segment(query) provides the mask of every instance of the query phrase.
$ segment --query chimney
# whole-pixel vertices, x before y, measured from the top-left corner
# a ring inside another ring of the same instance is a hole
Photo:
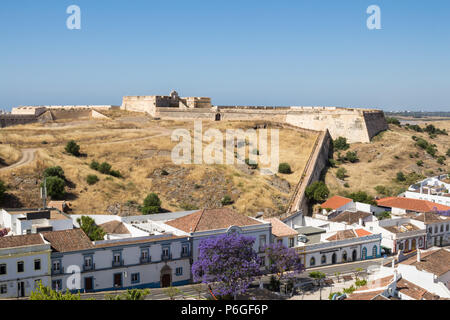
[[[363,224],[363,219],[361,218],[359,218],[359,225],[362,226]]]
[[[421,253],[419,247],[417,250],[417,262],[421,262]]]
[[[395,266],[395,259],[393,259],[392,262],[392,267],[394,270]]]

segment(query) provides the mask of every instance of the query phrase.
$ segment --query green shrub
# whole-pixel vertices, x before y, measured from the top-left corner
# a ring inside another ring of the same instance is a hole
[[[50,167],[45,169],[44,172],[44,177],[52,177],[50,176],[58,177],[64,180],[65,180],[65,174],[63,170],[60,166],[56,166],[54,167]]]
[[[180,208],[186,211],[196,210],[199,209],[196,205],[187,203],[182,203],[180,206]]]
[[[349,188],[351,186],[347,183],[345,183],[344,186],[345,188]]]
[[[151,193],[147,195],[147,196],[144,200],[144,204],[141,210],[144,215],[151,214],[159,213],[161,210],[161,201],[156,193]]]
[[[97,171],[99,170],[100,165],[97,161],[93,160],[90,165],[90,168]]]
[[[347,170],[344,168],[339,168],[336,173],[337,178],[341,179],[339,180],[344,180],[346,177]]]
[[[112,176],[118,178],[122,178],[122,176],[120,172],[121,171],[116,170],[112,170],[108,173]]]
[[[161,172],[161,175],[165,176],[169,175],[169,174],[164,168]]]
[[[328,160],[329,166],[334,168],[338,165],[337,164],[336,160],[335,160],[331,158],[329,159]]]
[[[65,181],[59,177],[53,176],[51,176],[46,178],[46,183],[47,195],[51,197],[53,199],[62,199],[65,195]]]
[[[65,148],[65,150],[66,152],[78,157],[80,154],[79,149],[80,151],[80,146],[73,140],[72,140],[68,142]]]
[[[402,182],[406,181],[406,178],[403,172],[399,171],[401,172],[397,172],[396,176],[396,180],[400,182]]]
[[[109,163],[105,162],[103,162],[103,163],[99,165],[98,171],[103,174],[110,174],[111,169],[111,165]]]
[[[353,163],[357,162],[358,160],[359,162],[359,159],[357,155],[357,153],[355,150],[354,152],[348,151],[346,154],[345,159],[350,162]]]
[[[246,157],[245,162],[251,169],[256,169],[258,168],[258,164],[257,163],[249,162],[251,161],[247,158]]]
[[[444,165],[445,163],[446,158],[443,156],[439,156],[437,159],[437,163],[441,165]]]
[[[221,202],[223,206],[229,205],[233,204],[233,201],[229,195],[225,195],[222,199]]]
[[[421,167],[423,166],[424,162],[421,160],[420,160],[416,162],[417,165]]]
[[[292,172],[290,165],[287,163],[280,163],[279,166],[279,173],[286,174],[291,174]]]
[[[345,194],[345,196],[351,199],[355,202],[359,202],[368,204],[372,205],[376,205],[376,203],[373,197],[367,194],[367,193],[363,191],[360,191],[349,194]]]
[[[155,214],[160,212],[160,207],[154,206],[146,206],[142,207],[141,211],[144,215]]]
[[[449,148],[446,153],[446,155],[450,157],[450,148]]]
[[[99,178],[95,175],[88,175],[86,179],[86,180],[89,185],[93,185],[97,183],[99,180]]]
[[[400,122],[397,118],[391,117],[386,117],[386,120],[388,124],[394,124],[398,126],[400,126]]]
[[[333,148],[336,150],[346,150],[351,146],[347,143],[347,139],[343,137],[338,137],[337,139],[333,141]]]

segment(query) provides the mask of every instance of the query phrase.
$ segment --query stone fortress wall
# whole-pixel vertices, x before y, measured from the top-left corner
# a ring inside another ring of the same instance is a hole
[[[332,138],[335,139],[340,136],[345,137],[350,143],[361,142],[370,142],[371,138],[388,128],[383,111],[371,109],[343,108],[332,107],[262,106],[211,106],[211,98],[197,97],[180,98],[174,90],[169,96],[145,96],[135,97],[129,96],[123,98],[122,109],[137,112],[145,112],[156,118],[172,120],[186,120],[195,119],[223,121],[245,120],[250,121],[269,121],[289,124],[297,127],[320,131],[328,130]]]
[[[22,106],[13,108],[11,113],[7,114],[0,114],[0,127],[5,127],[15,125],[32,123],[41,121],[64,120],[72,120],[88,118],[102,119],[107,118],[100,112],[108,110],[119,109],[119,106],[105,105],[74,105],[64,106]]]

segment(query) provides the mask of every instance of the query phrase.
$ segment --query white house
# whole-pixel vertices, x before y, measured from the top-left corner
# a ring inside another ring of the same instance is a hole
[[[265,218],[264,220],[271,223],[272,227],[272,236],[271,243],[282,243],[285,247],[290,248],[296,247],[298,244],[298,235],[299,235],[297,231],[291,228],[278,219],[276,218]]]
[[[73,224],[71,218],[58,210],[53,208],[51,209],[7,209],[9,210],[2,209],[0,212],[0,225],[5,228],[9,228],[12,235],[22,235],[47,231],[57,231],[71,229],[73,228]]]
[[[425,228],[422,228],[418,222],[410,218],[397,218],[393,219],[388,219],[366,223],[366,226],[370,232],[381,234],[382,238],[381,245],[389,250],[396,255],[400,251],[407,253],[414,251],[418,248],[425,249],[426,247],[426,238],[427,236]]]
[[[408,215],[418,227],[425,229],[427,232],[427,248],[434,246],[445,246],[450,244],[450,217],[437,214],[430,212],[425,213],[417,214],[410,214]]]
[[[425,200],[436,203],[444,205],[450,207],[450,179],[448,175],[439,176],[427,178],[421,181],[416,184],[410,186],[404,194],[405,197],[414,199]]]
[[[440,204],[425,200],[413,199],[402,197],[389,197],[377,200],[376,201],[379,207],[389,212],[393,215],[397,215],[401,216],[410,213],[415,213],[436,212],[441,211],[446,212],[450,212],[450,206]]]
[[[62,290],[68,289],[72,291],[82,290],[86,292],[137,288],[164,287],[188,284],[190,280],[190,260],[191,246],[189,238],[176,236],[170,234],[162,235],[98,241],[91,242],[81,229],[42,233],[44,237],[51,245],[52,251],[51,257],[52,265],[51,269],[53,289]],[[75,276],[71,273],[80,272]]]
[[[49,243],[45,241],[41,234],[29,234],[31,235],[9,236],[0,238],[0,298],[11,298],[22,297],[30,295],[31,291],[35,289],[38,282],[41,281],[44,285],[48,286],[50,282],[50,255],[51,251]]]
[[[255,238],[254,248],[263,258],[264,254],[264,247],[271,242],[271,223],[266,221],[260,220],[240,214],[228,208],[221,208],[219,209],[204,209],[176,219],[164,222],[164,225],[177,229],[192,237],[193,251],[192,253],[193,263],[198,259],[199,251],[199,245],[202,240],[219,235],[227,234],[231,232],[237,232],[243,235]]]

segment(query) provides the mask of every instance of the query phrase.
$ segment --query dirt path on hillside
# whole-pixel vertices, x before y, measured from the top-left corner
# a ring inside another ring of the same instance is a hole
[[[30,163],[35,160],[36,156],[36,151],[39,149],[34,148],[30,149],[21,149],[22,155],[21,159],[17,162],[9,166],[1,168],[0,171],[4,171],[12,169],[17,168]]]

